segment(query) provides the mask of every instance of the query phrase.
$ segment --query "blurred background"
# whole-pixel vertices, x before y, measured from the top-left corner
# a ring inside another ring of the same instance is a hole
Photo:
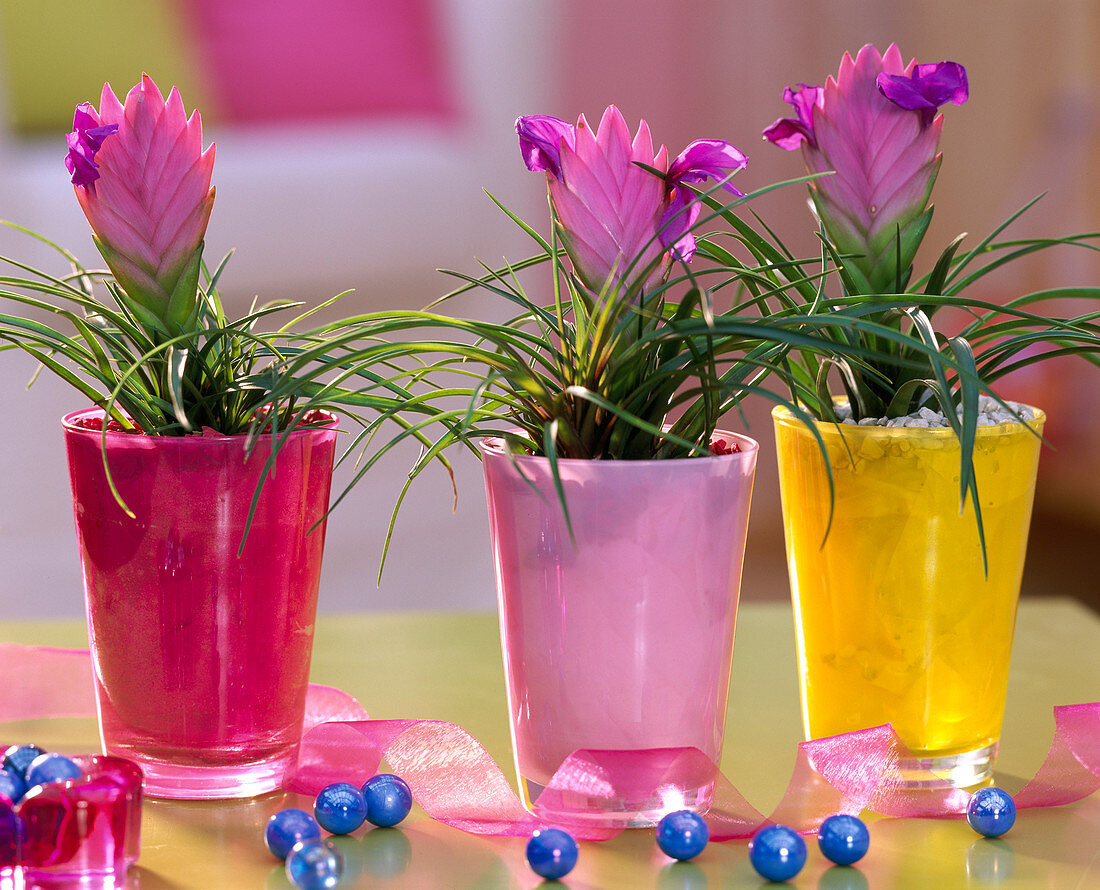
[[[201,108],[207,141],[217,142],[216,201],[204,255],[214,261],[237,249],[221,285],[230,308],[243,313],[252,299],[299,298],[314,304],[350,287],[338,313],[422,307],[452,287],[438,267],[477,273],[476,257],[492,264],[528,255],[525,237],[489,202],[486,189],[543,232],[548,229],[544,179],[524,169],[511,125],[528,112],[596,120],[609,103],[618,104],[633,128],[642,116],[673,155],[694,138],[727,138],[751,156],[737,184],[745,190],[802,174],[800,156],[761,142],[760,131],[789,110],[780,97],[785,84],[822,83],[846,51],[898,42],[906,59],[959,61],[968,68],[972,97],[965,107],[948,107],[928,255],[965,230],[975,243],[1030,198],[1044,197],[1009,233],[1024,237],[1100,230],[1100,108],[1095,85],[1100,69],[1100,7],[1086,0],[1004,0],[996,5],[888,0],[774,0],[770,2],[598,0],[99,0],[93,13],[78,0],[0,0],[0,217],[41,232],[96,268],[101,266],[62,164],[74,104],[98,101],[104,80],[122,97],[145,70],[166,90],[177,84],[188,108]],[[429,469],[414,486],[400,517],[380,586],[376,576],[386,525],[413,454],[395,453],[372,472],[331,516],[320,599],[322,610],[491,609],[496,604],[480,470],[474,457],[456,452],[457,510],[445,472]],[[0,353],[0,614],[7,618],[78,617],[83,604],[59,418],[84,402],[45,373],[26,391],[35,369],[28,356]],[[1071,362],[1054,362],[1005,384],[1003,395],[1043,407],[1049,416],[1024,593],[1073,595],[1100,607],[1095,551],[1100,542],[1100,377]],[[747,432],[762,441],[742,593],[745,598],[787,598],[778,492],[766,405],[750,411]],[[1041,254],[984,283],[977,295],[1001,300],[1041,288],[1100,282],[1100,254],[1062,249]],[[803,190],[774,192],[756,208],[795,251],[816,250]],[[62,273],[55,254],[13,231],[1,231],[0,252]],[[455,313],[501,318],[503,309],[481,294],[452,305]]]

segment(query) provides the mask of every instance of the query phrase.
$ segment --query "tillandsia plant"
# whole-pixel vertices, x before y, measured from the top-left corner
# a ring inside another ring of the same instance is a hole
[[[1097,364],[1096,302],[1100,289],[1085,287],[1043,291],[1019,297],[1001,305],[966,297],[965,289],[1013,260],[1056,245],[1093,246],[1097,232],[1061,238],[997,241],[1025,207],[972,248],[962,250],[963,234],[947,245],[927,273],[917,276],[913,264],[932,217],[931,193],[942,161],[939,144],[944,119],[938,110],[947,103],[964,104],[970,95],[966,71],[959,63],[905,64],[897,45],[891,45],[884,54],[865,45],[854,58],[845,53],[837,76],[820,85],[785,89],[784,98],[796,110],[796,117],[781,119],[763,132],[766,139],[787,150],[801,150],[808,171],[825,174],[809,183],[810,196],[820,225],[825,264],[836,270],[840,293],[803,287],[801,312],[844,312],[867,324],[832,328],[828,334],[864,348],[861,360],[819,353],[792,356],[789,370],[801,403],[819,419],[837,421],[829,371],[835,367],[854,419],[902,417],[929,404],[935,404],[967,445],[973,441],[979,393],[1013,370],[1049,356],[1075,353]],[[1094,301],[1082,315],[1067,318],[1036,315],[1027,307],[1062,296]],[[935,329],[932,316],[944,306],[965,308],[973,319],[951,337]],[[777,245],[766,256],[776,262],[790,262],[790,254]],[[910,338],[893,335],[904,330]]]
[[[899,418],[930,407],[954,430],[961,444],[960,496],[973,502],[985,546],[972,458],[984,391],[1013,415],[1019,416],[992,388],[1007,373],[1053,356],[1076,355],[1100,365],[1100,289],[1093,287],[1058,288],[1026,294],[999,304],[967,296],[965,289],[1016,259],[1060,244],[1093,249],[1100,232],[1056,238],[999,240],[1004,230],[1032,205],[1025,206],[976,245],[963,251],[961,235],[948,244],[926,273],[918,275],[913,264],[932,217],[931,193],[940,165],[941,105],[966,103],[970,93],[965,68],[954,62],[905,65],[896,45],[883,53],[865,45],[854,58],[845,53],[838,75],[821,86],[788,87],[783,94],[797,116],[778,120],[763,132],[766,139],[788,150],[801,150],[809,174],[808,187],[823,247],[819,261],[798,260],[769,229],[764,237],[727,212],[734,239],[749,249],[759,264],[751,275],[714,239],[701,240],[699,250],[731,273],[758,300],[776,300],[773,318],[801,317],[807,328],[831,346],[789,350],[779,372],[791,390],[791,400],[819,421],[839,422],[843,415],[855,422]],[[1066,317],[1037,314],[1035,305],[1064,297],[1085,300],[1083,313]],[[945,306],[964,310],[971,319],[951,335],[935,329],[934,315]],[[836,378],[841,382],[839,395],[830,386]]]
[[[739,392],[718,382],[717,367],[733,349],[729,338],[704,344],[675,334],[678,323],[705,309],[708,297],[695,285],[678,305],[670,300],[670,287],[684,280],[669,277],[676,262],[686,267],[697,250],[693,232],[702,208],[687,184],[712,180],[738,200],[745,197],[728,179],[747,166],[747,157],[726,140],[695,140],[671,161],[664,145],[655,150],[647,123],[641,121],[633,138],[620,111],[611,105],[594,131],[582,115],[575,126],[550,116],[523,116],[516,125],[522,157],[529,170],[546,174],[553,229],[550,242],[533,235],[552,265],[555,305],[540,311],[515,279],[495,274],[477,283],[498,291],[523,307],[537,337],[525,344],[497,343],[511,360],[495,370],[495,383],[507,393],[507,418],[526,433],[526,450],[584,459],[644,459],[680,456],[707,449],[717,420]],[[664,430],[677,406],[687,409]],[[566,267],[557,246],[559,240],[571,263]]]
[[[279,337],[257,332],[258,323],[270,312],[289,308],[288,303],[260,308],[233,322],[227,318],[216,285],[225,263],[204,277],[203,244],[215,197],[212,178],[216,147],[203,148],[201,116],[196,110],[187,116],[179,92],[172,88],[166,101],[152,79],[145,75],[121,103],[108,83],[103,87],[98,110],[88,102],[77,106],[65,161],[77,199],[91,227],[95,243],[110,273],[89,271],[63,249],[74,271],[61,278],[9,261],[35,276],[31,280],[9,279],[4,283],[20,288],[3,296],[47,312],[71,324],[72,334],[26,319],[5,315],[0,335],[78,388],[91,402],[105,408],[116,426],[156,435],[185,435],[206,430],[228,435],[256,429],[258,423],[278,427],[299,413],[294,398],[275,406],[249,378],[278,345]]]
[[[53,275],[6,256],[0,259],[21,274],[0,279],[0,299],[31,309],[26,315],[0,313],[0,349],[22,349],[106,411],[107,427],[161,436],[288,433],[298,425],[323,419],[313,409],[333,410],[368,426],[360,411],[376,411],[406,429],[403,413],[415,413],[420,407],[401,384],[401,371],[388,372],[383,358],[354,406],[332,402],[320,377],[335,366],[320,334],[298,330],[303,321],[338,297],[303,311],[299,302],[281,301],[257,307],[238,319],[228,318],[216,286],[228,257],[211,273],[203,262],[203,243],[216,192],[211,184],[215,147],[203,148],[201,117],[196,110],[189,117],[175,88],[166,100],[152,79],[145,75],[122,101],[104,84],[98,110],[88,103],[77,106],[65,161],[77,198],[109,271],[86,270],[71,253],[33,233],[26,232],[58,250],[72,267],[71,274]],[[282,362],[308,348],[310,373],[291,379]],[[273,329],[264,326],[272,313],[290,313],[289,322]],[[38,319],[59,319],[62,329]]]

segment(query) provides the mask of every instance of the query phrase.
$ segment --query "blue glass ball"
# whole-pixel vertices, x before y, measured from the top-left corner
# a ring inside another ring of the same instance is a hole
[[[16,774],[25,780],[28,767],[34,759],[46,751],[35,745],[12,745],[5,750],[2,763],[2,767]]]
[[[367,810],[366,817],[372,824],[381,827],[391,827],[403,821],[411,810],[412,796],[408,785],[404,780],[394,774],[379,774],[367,780],[362,787],[362,793],[366,801]]]
[[[18,774],[12,770],[6,769],[0,769],[0,794],[4,795],[14,804],[19,802],[25,793],[26,789],[26,784],[23,778]]]
[[[994,787],[988,787],[977,790],[972,796],[967,808],[967,821],[974,830],[987,837],[998,837],[1006,833],[1014,824],[1016,817],[1016,808],[1013,798],[1001,789]]]
[[[265,843],[269,851],[278,859],[285,860],[293,847],[301,841],[320,839],[321,834],[319,825],[312,815],[298,808],[287,808],[272,815],[268,821],[264,835]]]
[[[26,774],[26,784],[28,792],[34,786],[50,782],[81,778],[83,774],[82,769],[73,761],[61,753],[43,753],[33,759],[27,769]]]
[[[546,879],[557,880],[567,875],[576,865],[579,851],[577,843],[571,835],[561,829],[550,828],[535,830],[526,847],[526,857],[529,865],[536,874]]]
[[[845,814],[837,814],[826,819],[820,827],[818,835],[818,845],[823,855],[835,864],[847,866],[859,861],[867,852],[870,840],[869,832],[864,822],[857,817]]]
[[[333,834],[343,835],[353,832],[363,824],[367,815],[367,804],[363,794],[355,785],[344,782],[329,784],[317,796],[314,806],[314,814],[321,827]]]
[[[291,883],[303,890],[329,890],[337,885],[344,871],[344,857],[333,842],[312,839],[302,841],[295,845],[286,858],[286,874]]]
[[[691,810],[682,810],[667,814],[659,822],[656,831],[657,845],[667,855],[678,860],[689,860],[700,854],[707,845],[709,838],[709,829],[703,817]]]
[[[749,858],[754,869],[767,880],[779,882],[788,880],[798,874],[804,866],[807,856],[807,849],[804,839],[790,827],[779,825],[771,825],[758,830],[749,843]]]

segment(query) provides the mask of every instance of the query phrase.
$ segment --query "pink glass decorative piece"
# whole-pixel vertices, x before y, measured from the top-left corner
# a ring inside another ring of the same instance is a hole
[[[574,535],[571,539],[546,458],[508,455],[497,438],[481,443],[497,577],[502,639],[515,756],[524,804],[542,819],[616,826],[654,823],[667,811],[688,808],[704,811],[709,806],[721,754],[741,571],[757,444],[744,437],[721,433],[742,450],[729,455],[661,461],[558,461]],[[573,781],[548,787],[563,764],[583,762],[593,780],[580,790]]]
[[[102,413],[90,409],[66,416],[64,425],[81,558],[101,732],[105,751],[134,759],[144,772],[147,795],[182,798],[247,797],[279,788],[295,765],[301,735],[313,636],[317,594],[336,437],[336,424],[290,432],[262,488],[245,538],[247,518],[271,449],[270,437],[259,437],[249,455],[245,436],[158,437],[108,431],[105,438],[111,478],[134,517],[127,516],[111,492],[104,467],[101,432],[79,424]]]
[[[13,805],[10,799],[4,795],[0,794],[0,890],[5,890],[9,885],[14,883],[14,873],[19,861],[21,826]]]
[[[112,880],[120,881],[139,856],[142,801],[142,773],[134,763],[117,757],[97,755],[79,755],[72,758],[82,769],[84,776],[78,779],[46,784],[31,790],[15,809],[22,835],[18,860],[29,886],[44,888],[94,887],[97,877],[106,886],[115,886]]]

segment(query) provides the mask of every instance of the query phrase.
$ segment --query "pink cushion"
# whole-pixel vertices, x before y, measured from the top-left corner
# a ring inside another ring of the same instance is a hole
[[[262,122],[292,119],[331,119],[364,116],[449,117],[454,109],[436,4],[429,0],[183,0],[182,5],[191,19],[223,118],[235,122]]]

